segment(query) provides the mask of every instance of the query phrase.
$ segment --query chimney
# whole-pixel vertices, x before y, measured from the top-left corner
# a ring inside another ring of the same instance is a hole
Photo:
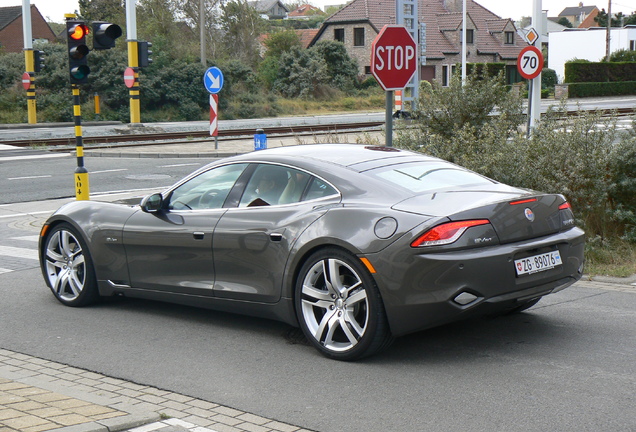
[[[579,8],[583,8],[583,2],[580,2],[579,4]]]

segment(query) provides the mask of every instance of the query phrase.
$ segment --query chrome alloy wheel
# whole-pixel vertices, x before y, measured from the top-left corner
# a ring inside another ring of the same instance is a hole
[[[333,258],[326,258],[317,262],[306,272],[301,289],[302,300],[302,314],[308,330],[315,340],[329,351],[340,352],[349,350],[356,346],[365,333],[369,322],[369,299],[361,278],[354,269],[342,260]]]
[[[45,266],[49,284],[59,299],[67,302],[71,302],[77,299],[85,288],[87,274],[87,270],[84,252],[76,236],[68,230],[62,229],[53,232],[47,240],[45,254]]]

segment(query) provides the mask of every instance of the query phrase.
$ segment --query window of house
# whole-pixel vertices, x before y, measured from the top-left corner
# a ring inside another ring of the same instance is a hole
[[[469,44],[474,44],[474,30],[472,29],[467,29],[466,32],[466,43]]]
[[[449,66],[447,65],[443,65],[442,68],[442,85],[443,87],[447,87],[449,84]]]
[[[345,43],[345,35],[344,28],[337,28],[335,29],[334,30],[334,40],[337,41]]]
[[[510,31],[506,31],[508,32],[505,32],[505,44],[513,44],[515,43],[514,38],[514,32]]]
[[[354,46],[364,46],[365,44],[365,33],[364,28],[354,28]]]
[[[364,68],[365,74],[369,75],[370,73],[371,75],[371,66],[365,66]]]
[[[472,29],[467,29],[466,34],[466,43],[469,44],[474,44],[474,30]],[[459,32],[460,44],[462,41],[462,36],[463,30],[460,29]]]
[[[630,40],[630,50],[635,51],[636,51],[636,40]]]

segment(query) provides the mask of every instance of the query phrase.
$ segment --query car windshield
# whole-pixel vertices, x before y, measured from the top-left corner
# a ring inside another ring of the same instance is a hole
[[[422,193],[434,191],[451,187],[471,187],[483,185],[492,185],[494,182],[480,175],[470,171],[465,170],[458,166],[443,162],[437,161],[425,161],[405,164],[393,165],[370,170],[367,173],[395,185],[415,193]]]

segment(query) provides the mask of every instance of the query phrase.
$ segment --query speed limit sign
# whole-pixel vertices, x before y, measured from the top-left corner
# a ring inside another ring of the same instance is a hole
[[[540,74],[543,68],[544,62],[543,56],[540,50],[534,46],[528,46],[520,51],[517,61],[517,68],[522,77],[526,79],[534,79]]]

